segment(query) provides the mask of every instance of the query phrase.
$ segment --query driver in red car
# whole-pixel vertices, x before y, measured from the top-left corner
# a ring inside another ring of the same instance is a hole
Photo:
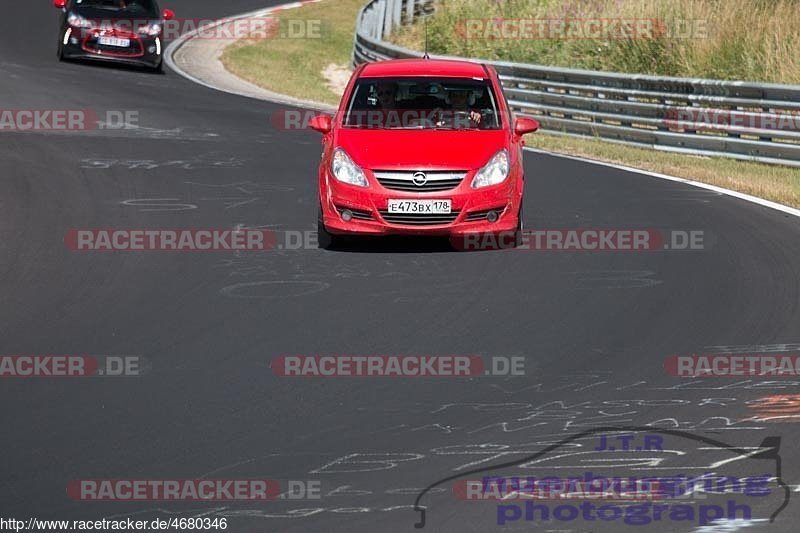
[[[390,82],[388,83],[380,83],[376,85],[377,107],[381,109],[391,110],[395,110],[396,106],[397,84]]]
[[[455,113],[461,112],[468,116],[473,126],[479,126],[482,121],[482,114],[478,111],[471,108],[469,100],[471,91],[458,89],[447,92],[448,103],[451,105],[451,110]]]

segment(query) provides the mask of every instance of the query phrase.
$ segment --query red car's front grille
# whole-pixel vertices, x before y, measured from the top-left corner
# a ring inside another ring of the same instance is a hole
[[[446,172],[438,171],[413,172],[409,171],[398,171],[374,170],[373,173],[380,184],[387,189],[415,192],[433,192],[450,190],[458,187],[466,175],[468,171],[450,171]]]

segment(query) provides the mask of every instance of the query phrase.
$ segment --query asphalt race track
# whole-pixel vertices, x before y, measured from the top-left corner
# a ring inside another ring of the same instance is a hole
[[[0,108],[126,110],[138,112],[138,129],[65,132],[0,132],[0,295],[0,354],[81,354],[143,357],[150,365],[141,377],[74,379],[3,379],[0,383],[2,443],[0,517],[83,520],[107,518],[225,517],[232,532],[389,532],[414,530],[416,495],[439,480],[481,467],[498,476],[521,470],[490,467],[532,456],[553,443],[593,428],[647,425],[683,433],[663,435],[672,474],[716,471],[721,448],[694,439],[697,435],[744,449],[772,436],[781,437],[782,479],[794,492],[800,483],[799,379],[680,379],[664,372],[664,360],[672,354],[800,351],[800,304],[800,225],[795,217],[707,190],[553,156],[526,153],[526,224],[528,228],[642,228],[704,232],[706,248],[692,251],[612,252],[523,251],[453,252],[436,242],[407,240],[359,243],[340,251],[305,249],[259,253],[197,252],[74,252],[65,247],[64,236],[72,228],[262,228],[301,232],[316,229],[316,173],[321,145],[317,133],[276,131],[268,117],[281,106],[216,92],[169,72],[162,76],[130,69],[56,61],[56,12],[46,0],[26,0],[0,20]],[[498,526],[496,502],[459,502],[449,481],[420,498],[427,510],[425,530],[434,532],[545,531],[796,531],[800,514],[795,497],[771,524],[766,519],[783,503],[784,491],[736,502],[753,504],[753,521],[701,529],[697,520],[668,520],[630,527],[613,520],[528,522],[525,516]],[[277,377],[269,367],[273,356],[307,354],[411,354],[525,357],[524,377],[294,379]],[[196,479],[319,480],[322,498],[257,502],[74,501],[66,493],[70,479]],[[267,0],[175,0],[162,3],[182,17],[219,17],[264,7]],[[598,435],[588,434],[548,454],[563,476],[600,465],[572,451],[597,448]],[[774,472],[773,461],[743,456],[720,467],[739,477]],[[644,472],[629,452],[616,467]]]

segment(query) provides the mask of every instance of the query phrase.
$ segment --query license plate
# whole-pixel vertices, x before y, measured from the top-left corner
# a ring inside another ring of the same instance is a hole
[[[390,199],[388,202],[388,209],[389,213],[403,213],[436,214],[449,214],[451,211],[451,200],[412,200]]]
[[[102,37],[102,36],[98,38],[98,43],[101,45],[117,47],[129,47],[130,43],[130,39],[126,39],[114,37]]]

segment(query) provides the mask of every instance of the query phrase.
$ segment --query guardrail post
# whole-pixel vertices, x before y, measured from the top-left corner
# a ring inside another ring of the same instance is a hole
[[[377,9],[375,29],[375,39],[382,40],[384,33],[384,25],[386,9],[386,0],[378,0],[377,5]]]
[[[379,2],[378,6],[373,13],[372,20],[372,34],[374,39],[378,40],[382,40],[382,33],[383,27],[382,16],[382,12],[381,8],[382,2]]]
[[[394,9],[394,4],[396,0],[386,0],[386,4],[384,12],[383,35],[384,36],[390,35],[392,31],[392,13]]]
[[[393,26],[398,27],[401,25],[402,11],[402,0],[395,0],[394,4],[393,15]]]

